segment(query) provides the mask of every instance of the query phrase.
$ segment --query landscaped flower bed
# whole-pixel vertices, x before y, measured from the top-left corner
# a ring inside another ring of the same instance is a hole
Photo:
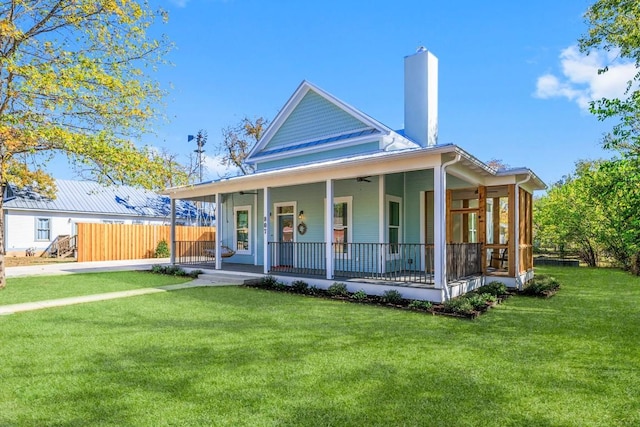
[[[543,297],[547,298],[553,296],[558,291],[560,287],[560,283],[553,277],[546,275],[536,275],[526,286],[521,293],[524,295],[532,296]]]
[[[261,280],[246,285],[248,286],[262,289],[335,299],[357,303],[369,304],[433,314],[445,315],[464,318],[475,318],[511,295],[504,284],[499,282],[492,282],[477,289],[465,295],[449,300],[442,304],[435,304],[427,301],[415,300],[403,298],[399,290],[387,290],[381,296],[369,295],[363,290],[348,292],[346,284],[338,282],[333,283],[327,290],[311,286],[301,280],[296,281],[287,286],[271,276],[267,276]]]

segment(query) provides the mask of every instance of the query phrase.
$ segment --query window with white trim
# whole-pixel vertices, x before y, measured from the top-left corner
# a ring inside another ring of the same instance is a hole
[[[239,206],[234,208],[234,250],[239,254],[249,254],[251,251],[251,206]]]
[[[386,214],[387,222],[387,229],[388,255],[396,255],[400,253],[399,246],[402,241],[402,199],[398,197],[387,195],[387,210]]]
[[[333,213],[333,236],[334,250],[336,255],[349,256],[349,245],[352,241],[352,197],[339,197],[334,198]]]
[[[35,240],[38,241],[51,241],[51,218],[36,218],[35,235],[36,233]]]

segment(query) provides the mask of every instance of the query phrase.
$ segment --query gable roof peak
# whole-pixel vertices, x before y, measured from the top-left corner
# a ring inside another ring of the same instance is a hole
[[[307,80],[302,80],[296,89],[265,131],[261,138],[252,149],[248,156],[247,161],[251,163],[255,163],[257,157],[260,157],[260,153],[265,149],[294,112],[300,105],[303,101],[308,103],[308,97],[310,93],[318,96],[326,105],[331,104],[337,110],[342,111],[343,117],[352,116],[349,120],[362,124],[356,129],[350,129],[352,132],[356,130],[361,131],[365,129],[372,129],[381,134],[388,135],[394,131],[378,121],[327,92],[318,86]]]

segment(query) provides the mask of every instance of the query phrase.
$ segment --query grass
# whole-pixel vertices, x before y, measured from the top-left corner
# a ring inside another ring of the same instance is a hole
[[[71,275],[37,276],[21,277],[8,279],[6,288],[0,291],[0,305],[37,301],[118,291],[183,283],[193,279],[189,278],[160,275],[142,271],[120,271],[116,272],[75,274]]]
[[[538,270],[558,277],[563,287],[552,299],[513,297],[474,321],[462,320],[237,287],[199,288],[19,314],[0,318],[0,340],[2,347],[0,410],[0,425],[39,426],[131,425],[152,426],[175,425],[283,426],[316,425],[392,425],[473,426],[477,425],[618,426],[640,425],[640,280],[618,271],[577,268],[546,268]]]

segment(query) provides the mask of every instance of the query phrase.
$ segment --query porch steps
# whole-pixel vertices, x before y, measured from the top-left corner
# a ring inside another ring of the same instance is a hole
[[[253,275],[249,275],[220,272],[214,273],[206,273],[200,274],[196,280],[198,283],[204,286],[211,285],[221,285],[225,284],[230,285],[239,285],[259,282],[262,279]]]

